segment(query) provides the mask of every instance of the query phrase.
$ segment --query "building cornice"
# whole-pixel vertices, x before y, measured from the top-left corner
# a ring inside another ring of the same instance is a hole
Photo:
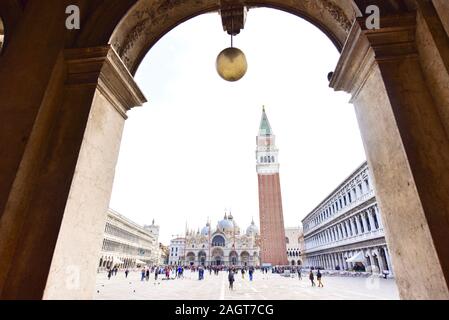
[[[108,45],[99,47],[67,49],[64,52],[67,68],[67,75],[66,86],[92,86],[97,88],[111,104],[122,117],[126,119],[126,112],[134,107],[143,105],[147,100],[130,73],[112,46]]]
[[[328,201],[344,189],[349,182],[363,171],[368,167],[367,161],[365,161],[355,170],[341,183],[330,193],[309,213],[301,220],[303,224],[305,222],[304,221],[310,217],[318,211],[318,209],[328,202]]]

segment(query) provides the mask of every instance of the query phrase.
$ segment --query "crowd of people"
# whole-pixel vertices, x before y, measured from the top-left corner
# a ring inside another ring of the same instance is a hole
[[[222,272],[228,272],[229,289],[234,290],[235,277],[240,273],[243,280],[248,273],[249,281],[253,281],[255,271],[259,269],[262,274],[268,274],[268,272],[279,274],[284,274],[288,271],[290,275],[297,274],[299,280],[302,280],[302,274],[303,270],[300,266],[296,267],[290,266],[261,267],[247,266],[243,267],[231,266],[201,266],[161,266],[143,267],[140,269],[141,277],[141,281],[149,281],[151,273],[154,274],[154,280],[157,281],[160,279],[168,280],[179,279],[184,279],[184,273],[187,269],[192,273],[198,272],[198,280],[203,280],[205,272],[209,272],[211,276],[213,272],[216,277]],[[309,279],[311,282],[312,287],[324,287],[322,280],[322,273],[317,268],[315,277],[314,268],[311,268],[309,272]],[[110,280],[112,276],[116,276],[119,271],[117,267],[107,269],[108,278]],[[124,271],[125,277],[127,278],[130,271],[127,267]],[[314,282],[316,278],[318,285]]]

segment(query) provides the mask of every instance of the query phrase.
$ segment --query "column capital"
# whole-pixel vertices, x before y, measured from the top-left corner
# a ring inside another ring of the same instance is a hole
[[[358,18],[352,27],[348,36],[337,65],[330,82],[330,86],[337,91],[344,91],[352,94],[352,98],[351,103],[355,99],[373,70],[374,64],[397,59],[402,59],[406,56],[418,58],[415,42],[416,20],[416,12],[400,15],[381,17],[381,28],[376,30],[367,30],[364,18]]]
[[[108,45],[99,47],[66,49],[64,53],[67,69],[67,75],[66,86],[91,86],[98,87],[98,89],[122,116],[126,119],[126,112],[134,107],[143,105],[147,101],[134,79],[112,46]]]

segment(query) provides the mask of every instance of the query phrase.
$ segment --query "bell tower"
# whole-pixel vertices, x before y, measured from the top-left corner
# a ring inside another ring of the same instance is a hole
[[[259,133],[256,140],[257,144],[256,156],[257,166],[259,197],[259,210],[260,222],[261,260],[262,263],[270,263],[273,265],[288,265],[286,249],[285,229],[284,225],[281,194],[279,173],[278,150],[275,143],[275,136],[273,133],[264,108],[263,107],[262,116],[259,129]]]

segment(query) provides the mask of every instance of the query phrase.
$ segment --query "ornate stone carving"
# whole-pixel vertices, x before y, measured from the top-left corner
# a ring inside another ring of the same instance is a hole
[[[209,0],[158,0],[154,1],[142,0],[136,6],[123,23],[124,29],[130,28],[123,34],[118,33],[114,35],[111,41],[112,45],[126,65],[131,71],[135,71],[136,64],[136,60],[140,59],[140,53],[142,43],[152,43],[166,31],[178,22],[188,17],[215,7],[219,8],[220,2]],[[315,17],[317,19],[317,15],[326,14],[326,11],[348,34],[352,24],[344,10],[333,0],[296,0],[294,6],[302,9],[305,13]],[[275,1],[275,3],[284,4],[282,0]],[[264,1],[260,1],[260,5],[263,5]],[[241,1],[242,5],[246,1]]]
[[[332,16],[343,28],[348,34],[352,26],[352,24],[342,9],[332,1],[330,0],[321,0],[322,3],[324,7]]]

